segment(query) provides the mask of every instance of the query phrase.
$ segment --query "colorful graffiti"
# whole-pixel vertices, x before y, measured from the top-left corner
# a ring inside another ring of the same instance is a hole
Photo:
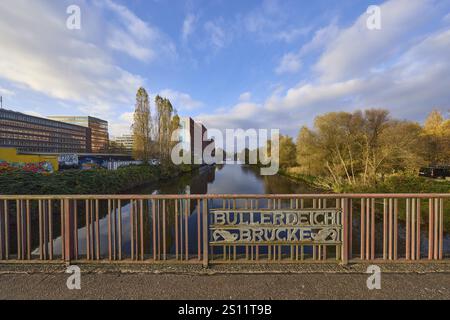
[[[1,160],[0,161],[0,174],[2,173],[18,171],[23,171],[35,173],[53,173],[54,171],[53,165],[49,162],[45,161],[43,162],[33,163],[13,162],[9,162]]]

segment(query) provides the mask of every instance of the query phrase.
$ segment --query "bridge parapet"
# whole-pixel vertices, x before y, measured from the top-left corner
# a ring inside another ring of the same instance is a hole
[[[450,194],[294,194],[290,195],[81,195],[59,196],[0,196],[0,263],[50,262],[55,261],[70,263],[90,262],[197,263],[206,265],[213,263],[312,263],[333,262],[346,264],[350,261],[393,262],[432,261],[448,259],[447,237],[450,202]]]

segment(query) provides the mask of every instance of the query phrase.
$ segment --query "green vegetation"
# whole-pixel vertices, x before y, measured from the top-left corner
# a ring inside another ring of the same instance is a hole
[[[162,164],[169,164],[171,151],[175,143],[171,140],[173,132],[179,128],[180,123],[180,119],[172,105],[169,99],[157,95],[155,99],[155,114],[154,118],[152,117],[148,92],[142,86],[138,91],[136,97],[136,103],[132,127],[133,137],[133,155],[135,159],[140,160],[147,161],[151,159],[159,159]]]
[[[0,189],[2,194],[7,195],[17,195],[21,194],[30,195],[50,195],[73,194],[114,194],[126,192],[128,190],[141,185],[169,179],[191,171],[197,167],[193,166],[143,166],[120,167],[117,171],[99,170],[86,171],[76,170],[64,171],[46,175],[37,173],[23,172],[13,172],[0,174]]]
[[[373,186],[348,186],[341,191],[345,192],[378,193],[450,193],[450,180],[439,180],[410,175],[396,174],[387,177],[381,182]]]
[[[415,122],[393,119],[386,110],[372,109],[353,113],[341,112],[327,113],[316,118],[313,129],[306,127],[301,128],[295,145],[290,137],[281,136],[279,148],[281,173],[323,189],[335,192],[388,192],[392,193],[413,192],[450,192],[450,182],[433,180],[416,176],[421,166],[450,165],[450,120],[445,120],[439,112],[432,111],[423,126]]]
[[[136,95],[136,104],[134,116],[134,121],[132,126],[134,143],[133,144],[133,155],[135,159],[142,160],[146,162],[150,160],[151,154],[151,144],[152,122],[149,101],[149,97],[146,90],[141,87],[138,91]]]
[[[169,163],[172,149],[176,142],[172,141],[172,133],[179,128],[180,124],[180,119],[172,105],[170,101],[157,95],[155,99],[156,111],[156,121],[154,125],[156,133],[154,138],[156,142],[157,146],[157,153],[161,162],[164,163]]]

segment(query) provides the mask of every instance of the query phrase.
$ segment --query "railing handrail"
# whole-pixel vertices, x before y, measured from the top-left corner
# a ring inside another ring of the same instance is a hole
[[[61,235],[61,259],[68,263],[78,260],[79,227],[84,228],[87,261],[102,260],[100,220],[106,218],[108,239],[108,256],[110,261],[122,260],[123,232],[124,225],[130,228],[128,235],[132,261],[144,260],[150,257],[143,248],[150,246],[144,238],[145,234],[153,238],[150,242],[154,262],[165,261],[168,255],[166,235],[174,233],[175,257],[172,261],[194,262],[207,266],[217,255],[209,254],[213,225],[211,215],[216,207],[226,210],[235,217],[245,208],[250,222],[258,211],[272,213],[273,226],[283,228],[283,220],[274,220],[279,214],[288,216],[290,210],[296,210],[295,215],[309,216],[311,220],[323,208],[336,212],[336,217],[324,226],[339,228],[335,233],[341,239],[340,243],[330,243],[334,247],[336,260],[344,264],[358,256],[361,260],[372,261],[381,257],[378,250],[382,248],[382,261],[399,261],[405,252],[405,261],[426,260],[434,261],[448,259],[445,255],[444,218],[447,214],[450,193],[334,193],[320,194],[235,194],[125,195],[0,195],[0,260],[9,261],[14,249],[13,241],[17,243],[15,253],[18,260],[33,260],[32,236],[39,237],[39,250],[40,260],[54,260],[53,235]],[[290,260],[304,261],[304,246],[312,250],[308,253],[311,261],[327,260],[328,244],[320,242],[331,235],[323,232],[319,238],[313,237],[305,245],[300,234],[297,240],[281,244],[277,242],[260,244],[235,243],[227,244],[230,237],[223,233],[224,245],[222,262],[230,261],[233,247],[233,260],[238,261],[236,254],[242,254],[245,246],[245,259],[250,262],[255,254],[257,262],[260,252],[271,262],[283,260],[282,245],[290,247]],[[404,227],[404,243],[399,242],[399,223],[401,217]],[[189,246],[190,238],[197,235],[197,252]],[[360,242],[360,251],[358,255],[353,254],[353,244],[356,240]],[[428,240],[428,255],[420,244]],[[236,226],[237,218],[232,222],[228,218],[228,224]],[[352,232],[360,224],[359,235]],[[241,224],[246,225],[243,215],[239,218]],[[266,252],[259,251],[259,246],[266,247]],[[429,237],[422,237],[427,228]],[[197,223],[188,222],[192,216]],[[235,251],[240,246],[242,252]],[[270,236],[268,241],[275,239]],[[128,220],[128,225],[122,223]],[[354,220],[355,215],[360,217]]]
[[[138,194],[128,195],[123,194],[105,195],[0,195],[0,200],[29,200],[38,199],[45,200],[84,199],[88,200],[93,199],[101,200],[114,199],[121,199],[125,200],[130,199],[136,200],[145,199],[232,199],[290,199],[294,198],[313,199],[326,199],[345,198],[350,199],[373,198],[377,199],[392,198],[402,199],[413,198],[419,199],[440,198],[450,198],[450,193],[347,193],[327,193],[325,194],[169,194],[147,195]]]

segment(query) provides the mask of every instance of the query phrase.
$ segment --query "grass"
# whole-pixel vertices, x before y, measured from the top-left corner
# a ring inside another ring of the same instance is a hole
[[[384,181],[378,183],[372,186],[344,186],[344,192],[373,193],[450,193],[450,180],[441,180],[409,175],[393,175],[385,178]]]
[[[450,193],[450,180],[441,180],[422,177],[409,174],[395,174],[387,176],[384,179],[372,185],[354,184],[355,185],[345,184],[336,187],[330,186],[327,188],[325,183],[320,183],[323,179],[313,176],[302,174],[300,168],[295,167],[290,168],[280,168],[279,174],[286,176],[301,182],[309,184],[312,186],[321,188],[328,191],[339,193]]]

